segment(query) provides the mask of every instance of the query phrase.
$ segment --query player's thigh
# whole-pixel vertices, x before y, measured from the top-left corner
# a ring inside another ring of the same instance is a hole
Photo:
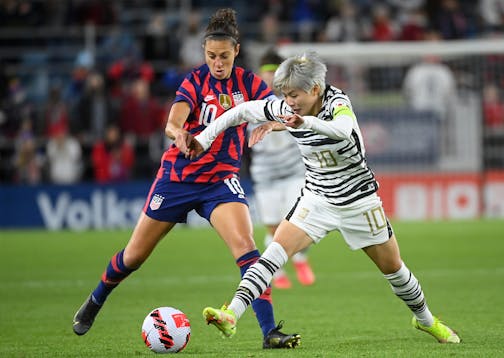
[[[147,258],[154,249],[158,242],[174,227],[175,223],[160,221],[151,218],[142,212],[139,218],[124,252],[124,262],[126,266],[133,268],[140,266]]]
[[[303,230],[297,226],[287,220],[283,220],[280,224],[275,233],[273,241],[279,243],[284,249],[289,257],[293,256],[294,254],[305,249],[310,246],[314,242],[312,238]]]
[[[247,205],[241,202],[229,202],[225,203],[222,203],[215,207],[210,216],[210,222],[220,236],[229,248],[234,258],[236,259],[256,248],[253,238],[253,227]]]

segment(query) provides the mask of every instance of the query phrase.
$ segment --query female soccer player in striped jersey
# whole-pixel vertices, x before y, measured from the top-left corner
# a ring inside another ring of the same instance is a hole
[[[193,209],[209,221],[229,248],[242,274],[260,257],[253,238],[253,230],[246,198],[238,177],[245,138],[246,128],[245,124],[227,130],[217,138],[208,152],[196,161],[190,161],[173,144],[163,155],[160,168],[152,185],[140,217],[128,243],[125,248],[113,256],[98,285],[74,316],[73,329],[76,334],[83,335],[89,330],[108,295],[118,284],[146,260],[160,240],[178,223],[186,222],[188,213]],[[273,95],[271,89],[255,74],[233,64],[240,50],[239,37],[235,11],[227,8],[218,10],[211,18],[204,35],[203,46],[206,63],[188,74],[177,91],[175,101],[169,114],[166,129],[167,136],[173,139],[177,136],[199,133],[210,123],[231,107],[246,101],[263,99]],[[264,337],[263,348],[292,348],[300,343],[299,334],[285,334],[280,331],[281,325],[276,326],[271,299],[270,288],[266,288],[252,304]]]
[[[241,317],[248,305],[266,289],[274,274],[294,254],[319,241],[332,231],[338,230],[352,250],[362,249],[376,265],[390,284],[393,291],[413,312],[412,326],[433,335],[441,343],[460,343],[459,336],[430,312],[419,282],[402,261],[396,238],[383,210],[381,200],[377,193],[378,185],[372,172],[366,162],[362,136],[349,97],[339,89],[325,83],[327,68],[314,51],[302,55],[290,57],[282,63],[275,73],[274,87],[283,93],[284,100],[264,101],[251,101],[229,110],[197,136],[181,135],[176,138],[176,145],[192,159],[207,149],[221,131],[244,122],[266,122],[252,134],[249,145],[253,145],[273,129],[287,128],[299,145],[306,169],[306,181],[301,196],[275,232],[274,239],[257,262],[248,269],[238,287],[230,304],[219,309],[210,307],[205,308],[203,312],[205,318],[228,336],[235,334],[237,320]]]

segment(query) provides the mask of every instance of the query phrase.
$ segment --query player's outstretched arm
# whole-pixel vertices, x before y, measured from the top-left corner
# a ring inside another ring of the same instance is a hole
[[[255,100],[239,104],[239,105],[228,110],[211,123],[207,128],[196,136],[195,139],[200,143],[204,150],[207,150],[218,135],[228,128],[245,122],[256,123],[274,120],[279,120],[277,117],[285,107],[282,100],[274,100],[270,101],[266,100]]]
[[[309,129],[315,132],[325,135],[330,138],[335,139],[350,138],[353,126],[353,122],[355,119],[354,115],[351,116],[346,113],[342,114],[336,115],[329,121],[325,121],[313,116],[301,116],[297,114],[278,116],[284,121],[284,125],[288,127],[302,129]]]

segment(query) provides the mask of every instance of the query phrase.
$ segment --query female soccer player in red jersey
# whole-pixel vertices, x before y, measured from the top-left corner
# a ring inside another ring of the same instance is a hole
[[[173,145],[163,154],[160,168],[152,185],[142,212],[126,247],[113,256],[98,285],[74,316],[73,329],[76,334],[83,335],[89,330],[108,295],[117,285],[147,259],[159,241],[178,223],[186,222],[188,213],[193,209],[201,216],[208,220],[229,248],[239,267],[242,275],[260,256],[253,239],[253,230],[245,195],[238,177],[246,131],[246,124],[228,129],[217,138],[209,150],[196,161],[191,161]],[[167,136],[173,139],[182,133],[198,134],[210,123],[227,110],[245,101],[263,99],[273,96],[271,90],[257,75],[233,64],[240,50],[239,36],[235,11],[231,9],[220,9],[211,18],[206,30],[203,42],[205,63],[188,74],[177,91],[175,101],[169,114],[165,131]],[[285,334],[280,331],[281,325],[276,326],[271,301],[271,291],[269,287],[252,305],[263,333],[263,348],[292,348],[300,344],[300,336],[296,334]]]

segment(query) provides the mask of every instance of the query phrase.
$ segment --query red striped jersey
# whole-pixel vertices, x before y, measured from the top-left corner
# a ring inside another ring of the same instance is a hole
[[[260,77],[252,72],[239,67],[234,66],[230,78],[222,80],[217,79],[212,76],[208,67],[205,63],[187,75],[176,92],[175,102],[183,101],[188,103],[191,108],[191,112],[183,128],[193,135],[198,134],[227,110],[243,102],[259,99],[264,99],[273,95],[271,90]],[[168,174],[172,182],[189,182],[200,183],[217,182],[233,176],[239,172],[246,135],[246,122],[238,126],[229,128],[219,135],[206,152],[194,160],[186,159],[173,143],[163,155],[158,177]]]

